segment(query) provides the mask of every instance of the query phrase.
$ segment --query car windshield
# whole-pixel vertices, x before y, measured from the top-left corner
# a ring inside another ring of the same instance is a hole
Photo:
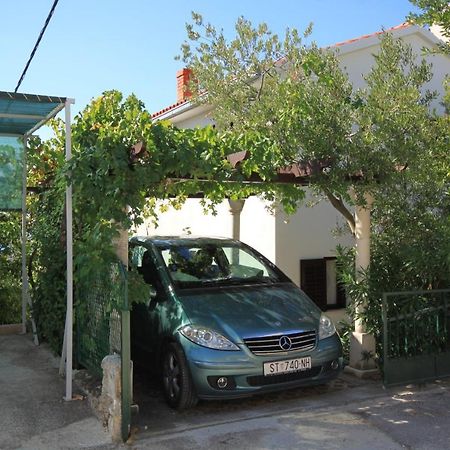
[[[179,245],[175,244],[165,245],[158,248],[174,284],[180,288],[191,288],[230,285],[237,285],[253,283],[273,283],[282,281],[282,275],[273,269],[268,262],[249,249],[232,243],[210,243],[204,244],[194,243],[190,245]]]

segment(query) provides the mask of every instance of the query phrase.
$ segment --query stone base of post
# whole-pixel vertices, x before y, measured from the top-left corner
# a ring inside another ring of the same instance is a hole
[[[114,354],[116,355],[109,355],[104,358],[101,365],[103,370],[102,391],[99,407],[104,422],[114,442],[121,442],[121,427],[122,421],[121,398],[121,360],[120,355]]]
[[[360,378],[369,378],[379,373],[378,368],[374,359],[375,353],[375,340],[373,335],[368,333],[358,332],[354,331],[352,334],[350,340],[350,365],[345,367],[345,371],[354,375]]]

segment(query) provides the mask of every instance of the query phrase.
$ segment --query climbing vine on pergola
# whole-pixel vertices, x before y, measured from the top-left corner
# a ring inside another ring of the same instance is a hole
[[[169,204],[177,208],[190,196],[201,197],[205,209],[214,210],[215,205],[227,198],[245,198],[251,195],[259,195],[268,200],[278,202],[288,212],[293,212],[304,195],[303,187],[297,183],[278,183],[275,160],[271,170],[259,171],[254,159],[241,158],[238,169],[227,157],[245,149],[249,141],[245,139],[237,139],[230,133],[219,133],[211,127],[191,129],[178,129],[167,123],[153,123],[143,104],[133,95],[125,99],[120,92],[110,90],[89,105],[75,118],[72,128],[73,156],[69,164],[60,167],[61,172],[73,186],[75,250],[74,261],[81,273],[95,270],[99,263],[114,258],[113,239],[121,227],[130,228],[141,223],[145,217],[151,217],[156,223],[159,212]],[[63,142],[64,134],[56,125],[57,138],[40,145],[50,150]],[[267,146],[266,142],[253,141],[252,146]]]

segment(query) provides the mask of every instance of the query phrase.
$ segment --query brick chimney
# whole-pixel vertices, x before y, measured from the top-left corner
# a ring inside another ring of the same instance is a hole
[[[188,99],[192,96],[192,92],[188,90],[189,83],[191,79],[192,75],[192,70],[188,68],[184,68],[184,69],[177,71],[176,77],[177,79],[177,103]]]

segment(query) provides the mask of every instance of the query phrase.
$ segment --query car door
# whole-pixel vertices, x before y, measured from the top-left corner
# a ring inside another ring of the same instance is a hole
[[[148,299],[142,303],[133,303],[131,314],[131,336],[132,356],[135,361],[145,363],[150,362],[155,356],[158,350],[161,339],[161,327],[159,315],[160,305],[166,303],[167,297],[157,268],[152,250],[142,245],[131,245],[131,260],[130,267],[138,272],[149,286],[149,292]]]

